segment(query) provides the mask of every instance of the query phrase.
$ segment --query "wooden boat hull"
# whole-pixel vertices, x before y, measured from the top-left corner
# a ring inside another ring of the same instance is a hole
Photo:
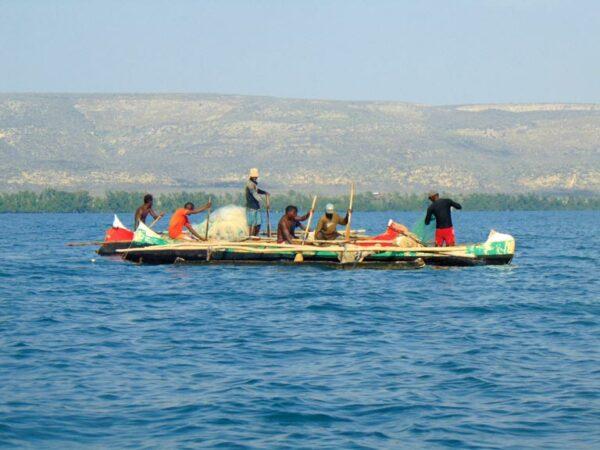
[[[377,252],[352,249],[348,251],[349,257],[342,256],[340,252],[330,251],[326,249],[307,249],[302,251],[301,262],[296,262],[299,252],[295,250],[277,250],[267,253],[252,250],[220,249],[214,250],[204,245],[195,249],[193,244],[182,248],[175,246],[161,246],[134,248],[118,251],[125,259],[136,263],[151,264],[166,264],[187,263],[204,264],[213,263],[254,264],[296,264],[331,265],[349,267],[362,267],[415,268],[425,265],[448,266],[502,265],[511,263],[514,252],[497,253],[478,251],[483,244],[478,244],[453,253],[433,252],[433,249],[428,249],[400,251],[388,251],[381,249]]]
[[[116,255],[118,250],[122,250],[127,249],[135,245],[133,245],[132,241],[116,241],[114,242],[103,242],[100,247],[96,251],[96,253],[102,256],[107,256]]]
[[[295,261],[296,253],[264,254],[228,251],[190,250],[154,251],[147,251],[147,249],[132,249],[121,253],[124,259],[137,263],[150,264],[238,264],[242,265],[250,264],[307,265],[332,266],[348,268],[354,266],[359,266],[363,268],[407,269],[422,268],[425,264],[421,258],[389,259],[368,259],[355,263],[341,263],[336,254],[327,252],[320,252],[314,255],[304,255],[301,263]]]

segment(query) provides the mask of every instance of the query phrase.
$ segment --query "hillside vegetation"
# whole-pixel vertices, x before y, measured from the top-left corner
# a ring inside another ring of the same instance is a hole
[[[0,193],[0,213],[30,212],[125,212],[131,215],[141,203],[144,192],[109,191],[100,196],[95,196],[86,191],[58,191],[49,188],[39,192],[23,191],[12,193]],[[467,211],[504,211],[527,210],[531,211],[554,210],[600,210],[600,196],[586,196],[519,194],[480,194],[474,193],[453,196]],[[390,193],[375,195],[369,192],[357,194],[354,200],[354,210],[359,211],[425,211],[430,202],[422,195]],[[245,205],[243,195],[239,191],[217,194],[197,191],[195,192],[173,192],[156,195],[154,207],[157,211],[172,212],[188,201],[192,201],[198,206],[203,204],[211,197],[215,209],[227,205]],[[299,192],[289,191],[273,196],[271,203],[272,210],[281,212],[290,204],[297,205],[301,211],[307,211],[312,203],[312,196]],[[349,202],[348,195],[318,197],[317,210],[322,211],[326,203],[334,203],[342,214]]]
[[[186,189],[223,190],[242,186],[248,167],[260,167],[262,184],[272,190],[338,193],[346,192],[349,180],[356,180],[359,190],[389,192],[421,192],[432,187],[451,192],[600,192],[600,105],[558,104],[433,106],[388,102],[353,102],[191,94],[153,95],[0,94],[0,191],[40,190],[49,187],[66,190],[86,189],[95,192],[118,189],[126,190],[179,191]]]

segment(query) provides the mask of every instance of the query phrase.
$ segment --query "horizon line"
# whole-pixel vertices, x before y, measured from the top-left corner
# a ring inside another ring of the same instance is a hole
[[[284,100],[301,101],[317,101],[347,103],[385,103],[408,104],[417,106],[432,107],[488,106],[489,105],[501,105],[505,106],[514,105],[563,105],[596,106],[600,105],[600,102],[556,101],[503,102],[487,102],[440,104],[417,102],[418,101],[400,100],[366,99],[357,100],[328,98],[281,96],[274,95],[209,92],[179,91],[149,92],[139,91],[86,92],[68,91],[0,91],[0,96],[13,95],[42,95],[56,96],[60,95],[81,96],[180,96],[188,95],[205,96],[234,97],[243,97]]]

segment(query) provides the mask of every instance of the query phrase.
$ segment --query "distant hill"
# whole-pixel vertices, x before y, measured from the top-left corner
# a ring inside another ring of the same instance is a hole
[[[285,99],[266,97],[187,94],[143,95],[0,94],[0,190],[7,191],[52,187],[62,189],[179,191],[186,189],[222,190],[241,187],[249,167],[260,167],[262,185],[275,190],[289,189],[335,193],[345,191],[349,180],[355,180],[360,190],[413,192],[434,188],[454,192],[549,192],[600,191],[600,104],[536,104],[433,106],[393,102],[363,102]]]

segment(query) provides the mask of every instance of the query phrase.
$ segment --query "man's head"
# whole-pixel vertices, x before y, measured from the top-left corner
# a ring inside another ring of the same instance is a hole
[[[433,202],[439,199],[439,193],[436,191],[430,191],[428,194],[428,199]]]
[[[194,204],[192,202],[188,202],[184,205],[184,209],[191,211],[194,210]]]
[[[259,172],[257,168],[251,168],[249,172],[249,177],[252,181],[256,182],[259,176]]]
[[[298,208],[294,205],[288,205],[285,210],[285,214],[288,218],[292,218],[296,217],[298,210]]]
[[[153,202],[153,196],[150,194],[146,194],[144,197],[143,201],[145,202],[143,203],[151,206]]]
[[[331,217],[335,211],[335,208],[333,204],[331,203],[329,203],[326,205],[325,212],[328,217]]]

